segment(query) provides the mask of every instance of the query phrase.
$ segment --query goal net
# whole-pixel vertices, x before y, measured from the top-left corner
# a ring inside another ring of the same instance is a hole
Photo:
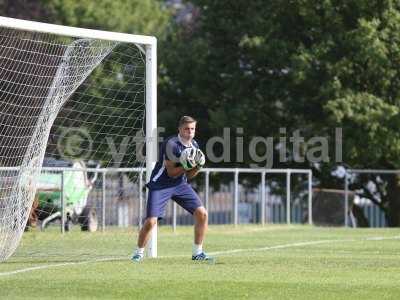
[[[143,155],[144,137],[150,138],[155,132],[155,38],[82,29],[18,20],[0,17],[0,262],[12,255],[18,245],[30,215],[33,220],[45,211],[44,206],[52,208],[45,217],[60,217],[60,196],[53,201],[50,196],[40,202],[40,192],[69,193],[72,215],[75,211],[79,218],[88,211],[85,200],[94,182],[93,177],[89,178],[86,172],[76,173],[55,172],[41,173],[43,161],[67,162],[75,167],[85,169],[89,163],[97,168],[141,168],[145,162]],[[147,141],[147,167],[151,168],[154,150]],[[138,173],[131,173],[130,180],[135,181]]]

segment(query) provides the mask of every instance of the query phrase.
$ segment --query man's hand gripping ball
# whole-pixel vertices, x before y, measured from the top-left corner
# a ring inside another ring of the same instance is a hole
[[[204,154],[200,149],[196,149],[195,161],[197,166],[199,167],[197,168],[200,168],[204,166],[206,159]]]
[[[180,158],[180,162],[182,166],[186,171],[189,170],[193,169],[196,165],[195,157],[197,152],[195,148],[189,147],[191,148],[187,148],[181,152]]]

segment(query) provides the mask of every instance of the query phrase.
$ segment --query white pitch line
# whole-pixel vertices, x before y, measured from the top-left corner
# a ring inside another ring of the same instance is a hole
[[[310,241],[306,242],[298,242],[290,244],[278,245],[259,248],[242,249],[238,249],[216,252],[210,253],[210,255],[214,255],[227,254],[245,252],[253,252],[270,250],[277,249],[305,246],[319,244],[333,243],[342,242],[347,242],[364,241],[362,240],[369,241],[392,240],[396,239],[400,239],[400,234],[399,236],[385,237],[371,237],[358,240],[356,239],[329,240]]]
[[[58,267],[60,267],[72,265],[80,265],[98,262],[106,261],[119,260],[123,258],[101,258],[103,259],[98,259],[85,261],[75,262],[69,262],[56,264],[46,265],[39,266],[26,268],[12,271],[0,273],[0,276],[5,276],[28,272],[33,271]]]
[[[359,239],[347,239],[327,240],[309,241],[278,245],[265,247],[244,249],[235,249],[222,251],[212,252],[208,253],[211,255],[218,256],[218,255],[239,253],[244,252],[252,252],[272,250],[313,245],[343,242],[368,241],[372,241],[391,240],[400,239],[400,235],[396,236],[386,237],[371,237]],[[120,257],[118,258],[115,257],[111,258],[104,258],[92,260],[77,262],[70,262],[55,264],[31,267],[12,271],[0,273],[0,277],[3,276],[7,276],[39,270],[54,268],[59,267],[80,265],[99,262],[103,262],[117,260],[124,260],[129,258],[127,257]],[[166,258],[185,257],[188,255],[172,255],[168,256],[161,256],[158,258]]]
[[[358,240],[350,239],[347,239],[343,240],[325,240],[313,241],[299,242],[288,244],[286,244],[271,246],[256,248],[248,248],[227,250],[221,251],[212,252],[208,252],[206,253],[213,256],[217,256],[227,254],[232,254],[244,252],[253,252],[270,250],[297,247],[312,245],[329,243],[342,242],[356,241]],[[188,255],[178,254],[180,255],[174,255],[160,256],[157,258],[171,258],[184,257],[188,257]]]
[[[399,236],[385,237],[373,237],[365,238],[365,240],[370,241],[374,241],[387,240],[400,239],[400,234]]]
[[[219,256],[217,255],[226,254],[230,254],[244,252],[253,252],[270,250],[277,249],[288,248],[306,246],[320,244],[333,243],[340,242],[344,242],[357,241],[353,239],[346,239],[344,240],[322,240],[318,241],[298,242],[290,244],[286,244],[273,246],[270,246],[258,248],[241,249],[237,249],[222,251],[214,252],[210,253],[210,255]]]

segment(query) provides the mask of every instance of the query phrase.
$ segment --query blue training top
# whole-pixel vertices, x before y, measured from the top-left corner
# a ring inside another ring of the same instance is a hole
[[[184,149],[192,147],[199,148],[198,143],[193,139],[190,146],[185,146],[178,135],[167,138],[160,147],[159,156],[158,160],[152,172],[150,182],[147,183],[147,188],[155,190],[167,188],[179,185],[183,182],[188,182],[185,174],[175,177],[170,177],[167,172],[165,165],[165,160],[169,160],[174,162],[178,165],[180,165],[179,160],[181,154]]]

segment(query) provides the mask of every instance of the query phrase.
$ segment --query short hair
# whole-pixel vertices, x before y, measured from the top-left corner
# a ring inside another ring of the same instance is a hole
[[[191,123],[195,123],[193,122],[197,123],[197,120],[190,116],[182,116],[179,121],[178,127],[180,127],[184,125],[184,124]]]

